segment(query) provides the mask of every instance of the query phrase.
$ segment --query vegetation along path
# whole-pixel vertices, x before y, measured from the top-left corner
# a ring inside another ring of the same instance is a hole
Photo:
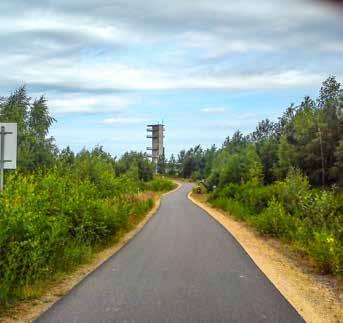
[[[257,267],[233,237],[220,225],[203,211],[187,199],[187,193],[191,190],[192,184],[184,184],[179,190],[163,198],[159,211],[148,223],[141,232],[122,249],[73,289],[39,318],[37,322],[224,322],[303,322],[302,318]]]

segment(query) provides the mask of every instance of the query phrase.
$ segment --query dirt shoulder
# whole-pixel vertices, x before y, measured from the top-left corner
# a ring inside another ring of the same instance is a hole
[[[311,271],[309,267],[304,264],[292,253],[291,249],[278,240],[264,237],[258,234],[250,227],[245,223],[233,219],[230,215],[223,211],[211,207],[206,201],[206,197],[192,193],[188,195],[189,199],[197,205],[202,208],[232,234],[245,250],[256,264],[289,302],[293,305],[302,317],[308,322],[316,323],[343,322],[343,302],[342,281],[339,282],[337,278],[317,274]]]
[[[40,297],[35,297],[34,299],[21,302],[0,315],[0,321],[4,323],[21,322],[31,322],[33,321],[67,293],[82,280],[85,278],[100,266],[123,247],[136,235],[141,231],[144,226],[158,210],[160,206],[160,202],[162,197],[175,191],[180,188],[181,184],[175,181],[178,186],[173,190],[159,196],[156,194],[154,207],[150,211],[131,231],[125,233],[119,234],[119,238],[115,243],[95,254],[90,261],[83,265],[78,266],[76,270],[69,274],[63,275],[64,276],[52,282],[44,282],[45,286]]]

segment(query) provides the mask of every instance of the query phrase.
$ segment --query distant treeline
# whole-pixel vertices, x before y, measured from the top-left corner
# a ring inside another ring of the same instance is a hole
[[[276,122],[266,119],[261,121],[252,133],[244,135],[238,130],[231,137],[227,137],[221,148],[213,146],[209,149],[202,149],[200,145],[185,151],[181,151],[176,158],[172,155],[169,161],[160,161],[160,169],[167,174],[196,179],[206,179],[210,185],[222,185],[228,182],[242,183],[246,182],[252,178],[265,184],[268,184],[284,179],[291,169],[296,168],[308,177],[311,185],[329,187],[333,185],[343,187],[343,90],[341,84],[336,81],[335,77],[331,76],[322,85],[318,98],[314,100],[307,96],[299,105],[292,104]]]
[[[20,87],[9,96],[0,98],[0,122],[16,122],[18,126],[18,171],[27,173],[37,171],[38,168],[42,171],[51,168],[59,163],[72,163],[75,158],[92,153],[84,149],[76,155],[69,147],[62,150],[58,149],[55,143],[55,139],[49,135],[49,129],[56,120],[50,114],[47,99],[43,96],[34,100],[28,95],[25,87]],[[146,153],[134,152],[125,153],[120,159],[118,159],[103,151],[102,147],[95,147],[94,154],[98,155],[107,160],[113,165],[116,175],[119,175],[128,172],[134,172],[140,180],[147,181],[153,179],[154,168]]]

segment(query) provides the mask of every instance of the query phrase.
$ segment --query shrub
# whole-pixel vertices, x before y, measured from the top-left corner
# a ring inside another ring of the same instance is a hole
[[[287,239],[288,240],[293,239],[296,229],[297,221],[287,213],[282,204],[272,199],[267,209],[257,216],[249,220],[257,230],[263,234]]]
[[[146,183],[144,187],[147,190],[158,192],[166,192],[176,188],[176,184],[172,181],[168,179],[161,177],[155,177],[154,179],[149,182]]]
[[[33,286],[37,281],[52,277],[56,272],[68,270],[86,259],[92,251],[93,247],[105,243],[113,237],[119,230],[128,228],[130,217],[140,217],[153,207],[154,202],[151,197],[142,197],[137,194],[139,188],[145,185],[126,175],[117,177],[104,163],[88,159],[87,166],[77,173],[63,172],[58,166],[45,173],[40,172],[30,175],[15,173],[8,176],[5,189],[0,195],[0,304],[4,303],[9,300],[25,296],[23,292],[27,286]],[[158,178],[148,184],[146,189],[161,190],[167,190],[176,185],[171,181]],[[98,167],[87,167],[92,164]],[[99,174],[104,171],[106,175]]]
[[[292,242],[294,247],[300,249],[311,257],[320,271],[327,273],[342,274],[343,244],[343,201],[342,194],[334,189],[328,190],[311,189],[306,177],[296,170],[292,170],[285,180],[268,186],[261,186],[251,182],[244,184],[229,183],[221,187],[209,196],[209,200],[214,206],[222,209],[237,218],[247,221],[262,234],[277,237]]]
[[[277,199],[283,206],[287,211],[289,213],[293,215],[299,215],[300,207],[304,199],[304,197],[308,192],[310,188],[308,180],[299,170],[293,169],[288,173],[288,175],[284,181],[280,181],[275,184],[275,188]]]
[[[275,196],[274,191],[275,189],[273,185],[267,186],[258,186],[251,183],[248,183],[242,186],[239,194],[239,198],[253,214],[258,214],[267,208],[269,203]]]
[[[221,197],[217,197],[219,198],[213,199],[211,200],[211,204],[216,207],[228,212],[234,217],[241,220],[248,218],[250,216],[249,212],[243,203],[231,198]]]
[[[322,228],[326,228],[334,234],[338,240],[343,241],[343,215],[342,208],[343,200],[341,195],[333,191],[319,190],[311,190],[303,197],[303,201],[299,208],[300,210],[300,216],[308,225],[317,230]]]
[[[342,273],[343,267],[343,245],[329,232],[325,230],[321,230],[320,232],[314,232],[314,239],[310,241],[308,248],[310,257],[314,260],[318,268],[324,273]]]

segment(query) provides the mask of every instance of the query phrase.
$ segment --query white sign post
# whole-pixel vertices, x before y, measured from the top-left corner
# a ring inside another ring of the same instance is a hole
[[[17,123],[0,123],[0,190],[3,191],[4,179],[4,169],[16,169],[17,149]]]

